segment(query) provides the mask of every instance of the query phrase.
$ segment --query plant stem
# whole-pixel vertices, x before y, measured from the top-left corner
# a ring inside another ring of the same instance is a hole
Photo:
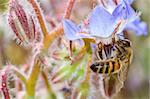
[[[4,72],[1,77],[2,81],[1,86],[2,88],[1,89],[3,93],[5,99],[10,99],[10,96],[7,84],[7,71],[9,70],[4,71]]]
[[[63,32],[63,27],[61,23],[60,25],[50,32],[49,35],[47,35],[44,39],[43,44],[44,44],[43,49],[44,51],[48,51],[47,50],[54,40],[58,37],[62,35],[64,31]]]
[[[68,3],[68,5],[65,12],[64,18],[69,19],[72,11],[73,6],[75,2],[75,0],[69,0]]]
[[[92,58],[90,54],[89,57],[88,63],[86,68],[85,79],[84,77],[84,82],[88,82],[90,79],[91,69],[90,71],[90,66],[92,62]]]
[[[52,88],[51,84],[48,80],[47,74],[43,71],[42,72],[42,76],[47,89],[49,94],[50,98],[55,99],[56,99],[56,96]]]
[[[34,99],[35,93],[35,88],[37,80],[39,75],[40,69],[40,64],[37,63],[39,62],[36,62],[33,67],[30,75],[28,80],[27,81],[26,86],[26,90],[28,98],[33,99]]]
[[[26,84],[26,79],[25,75],[20,72],[18,72],[20,71],[16,69],[18,68],[13,67],[11,68],[12,70],[19,79],[25,84]]]
[[[40,8],[38,4],[35,0],[28,0],[29,2],[29,4],[30,2],[35,12],[40,25],[41,29],[43,33],[44,37],[48,35],[48,34],[45,22],[44,17]]]
[[[50,32],[52,33],[48,34],[45,23],[44,24],[44,20],[40,10],[37,4],[34,0],[28,0],[32,5],[39,21],[41,28],[42,31],[44,35],[44,39],[43,44],[44,44],[43,49],[45,53],[46,50],[46,53],[48,48],[57,37],[63,34],[63,28],[62,24],[58,27],[52,31]],[[35,93],[35,87],[40,71],[40,67],[38,63],[39,62],[35,62],[30,75],[29,78],[26,83],[26,89],[27,95],[29,99],[34,99]],[[66,13],[64,17],[67,18],[69,18],[71,13],[74,2],[74,0],[69,0],[68,7],[67,5]]]
[[[63,35],[63,31],[64,32],[62,24],[60,23],[61,24],[57,27],[55,29],[45,36],[44,41],[44,48],[42,49],[47,50],[50,45],[51,45],[54,40],[55,39],[60,36]],[[71,15],[72,9],[75,2],[75,0],[69,0],[68,3],[67,7],[65,11],[64,18],[69,19]]]

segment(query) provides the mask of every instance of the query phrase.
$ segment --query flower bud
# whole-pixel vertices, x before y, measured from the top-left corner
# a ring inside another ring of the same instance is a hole
[[[10,6],[9,11],[8,20],[9,24],[13,31],[16,37],[16,41],[20,44],[24,46],[31,46],[36,44],[33,44],[41,41],[41,35],[39,31],[37,26],[35,24],[35,19],[34,21],[33,16],[28,13],[26,13],[25,8],[20,4],[19,4],[18,0],[11,0],[9,3],[9,8]]]

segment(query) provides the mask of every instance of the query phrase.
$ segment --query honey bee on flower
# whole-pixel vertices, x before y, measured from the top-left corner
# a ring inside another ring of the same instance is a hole
[[[139,12],[135,12],[133,8],[131,6],[132,1],[130,0],[119,0],[121,1],[113,0],[108,0],[107,4],[98,5],[94,8],[92,12],[88,18],[88,24],[87,28],[83,27],[84,29],[88,30],[88,32],[84,31],[81,32],[83,29],[71,21],[65,19],[63,22],[65,36],[70,40],[75,40],[85,38],[92,38],[96,39],[96,46],[94,54],[96,57],[90,67],[92,71],[98,74],[100,74],[104,76],[104,82],[102,83],[107,83],[110,81],[106,79],[109,77],[112,78],[111,76],[114,76],[114,74],[117,74],[117,79],[120,83],[120,85],[123,84],[126,79],[127,73],[128,73],[129,65],[131,64],[133,52],[131,46],[131,41],[127,38],[124,37],[123,31],[128,28],[132,25],[132,27],[131,27],[135,32],[135,28],[137,31],[137,28],[142,28],[140,34],[144,29],[144,34],[147,26],[145,24],[141,24],[141,22],[139,22],[139,27],[134,26],[134,28],[132,28],[134,23],[137,19],[138,21],[140,13]],[[108,84],[108,87],[104,86],[105,93],[106,92],[108,91],[106,89],[110,87]],[[115,93],[123,87],[121,86],[120,88],[113,92]],[[112,2],[115,6],[111,6]],[[105,1],[103,0],[98,0],[101,1]]]
[[[147,36],[147,24],[140,19],[141,11],[135,11],[133,7],[137,7],[138,2],[144,3],[138,0],[132,8],[132,4],[133,0],[69,0],[3,0],[0,4],[0,19],[2,23],[0,25],[0,74],[0,97],[7,99],[13,98],[20,99],[94,99],[113,99],[128,98],[135,98],[135,94],[146,97],[147,95],[146,91],[143,91],[141,95],[141,90],[136,90],[135,88],[139,89],[139,84],[148,88],[147,77],[143,77],[144,71],[143,67],[149,64],[142,64],[142,62],[147,62],[148,53],[144,54],[148,46],[139,45],[142,43],[149,41],[149,38],[143,39],[144,37],[138,40],[131,32],[138,36]],[[71,18],[77,20],[81,19],[85,15],[89,15],[77,25]],[[8,33],[14,34],[15,40],[18,45],[14,44],[13,39]],[[6,16],[1,7],[7,5]],[[132,62],[133,52],[135,53],[134,62]],[[10,37],[9,39],[5,39],[6,35]],[[135,61],[142,58],[142,61]],[[144,15],[142,18],[146,19]],[[141,55],[143,57],[137,57]],[[140,47],[140,50],[137,48]]]

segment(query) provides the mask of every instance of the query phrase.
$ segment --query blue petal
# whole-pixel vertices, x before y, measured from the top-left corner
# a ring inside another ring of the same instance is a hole
[[[132,4],[134,0],[125,0],[131,5]]]
[[[148,32],[148,28],[146,23],[145,22],[141,22],[139,17],[138,19],[137,19],[131,23],[127,25],[125,29],[127,30],[131,30],[135,32],[137,34],[135,35],[141,36],[142,35],[146,36]]]
[[[64,20],[63,21],[64,33],[66,38],[70,40],[75,40],[83,38],[93,38],[91,36],[86,33],[85,34],[83,33],[79,33],[81,32],[81,28],[76,25],[76,24],[69,20],[66,19]]]
[[[93,43],[90,44],[90,45],[92,49],[92,52],[95,53],[95,50],[97,45]]]
[[[138,17],[136,13],[132,7],[130,6],[130,2],[123,0],[121,2],[116,8],[113,13],[113,17],[114,16],[119,20],[121,20],[121,24],[118,29],[117,33],[121,33],[123,31],[127,24],[131,23],[132,22]]]
[[[108,11],[101,7],[97,6],[93,11],[89,19],[89,24],[90,32],[92,36],[102,37],[106,37],[110,36],[113,32],[116,26],[117,22],[116,18],[109,13]]]
[[[124,0],[122,0],[122,1],[116,8],[113,13],[113,15],[121,19],[127,20],[129,22],[127,23],[134,21],[137,17],[137,15],[133,8],[130,6],[130,3]]]
[[[106,2],[101,0],[98,1],[100,2],[99,5],[104,8],[108,11],[108,12],[112,14],[112,13],[116,7],[117,6],[114,2],[113,0],[107,0]],[[103,2],[103,3],[102,4],[102,2]]]
[[[106,10],[112,14],[116,7],[122,3],[126,2],[127,3],[130,5],[132,4],[134,0],[128,0],[124,1],[124,0],[117,1],[118,4],[116,4],[114,0],[107,0],[106,2],[104,1],[103,0],[104,4],[103,2],[102,4],[102,0],[99,0],[100,3],[99,4],[100,6],[105,8]]]

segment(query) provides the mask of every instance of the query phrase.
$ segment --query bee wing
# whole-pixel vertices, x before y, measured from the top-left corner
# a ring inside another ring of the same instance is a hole
[[[119,81],[123,83],[127,78],[127,77],[129,69],[129,62],[127,63],[122,63],[122,67],[118,74],[119,78],[118,76],[118,80],[121,80]]]
[[[121,89],[124,85],[124,81],[126,80],[129,68],[130,62],[131,64],[132,56],[132,49],[130,50],[128,50],[128,54],[126,55],[126,59],[124,61],[120,61],[121,63],[121,67],[119,72],[114,74],[112,74],[109,76],[104,77],[104,79],[102,81],[102,87],[103,87],[101,91],[102,91],[103,95],[106,97],[111,97],[120,91]]]
[[[103,79],[101,85],[102,83],[101,87],[102,85],[101,89],[102,87],[101,91],[103,95],[103,96],[108,98],[112,97],[117,93],[120,91],[123,86],[123,82],[122,84],[118,79],[118,73],[116,73],[109,76],[103,78],[105,79]]]
[[[123,61],[121,61],[121,66],[122,64],[121,71],[120,69],[118,76],[119,74],[119,77],[120,81],[124,82],[126,79],[128,74],[129,68],[130,63],[131,64],[133,52],[132,53],[132,49],[128,49],[128,54],[126,55],[126,59]]]

